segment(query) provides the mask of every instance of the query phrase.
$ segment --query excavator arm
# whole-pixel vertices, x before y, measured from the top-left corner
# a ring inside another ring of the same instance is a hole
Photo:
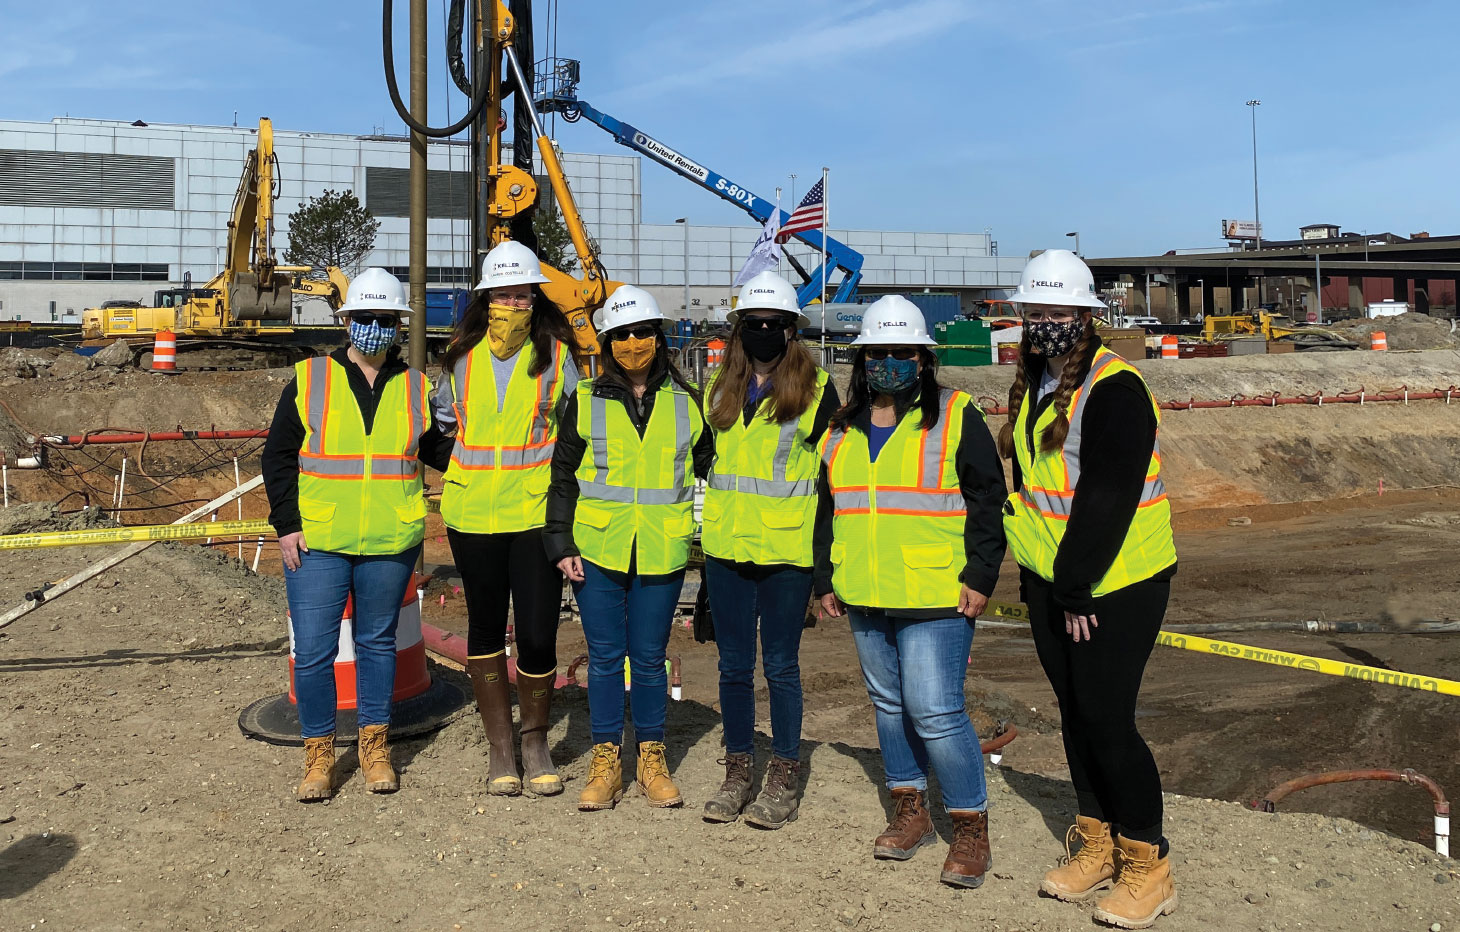
[[[241,321],[287,321],[291,318],[292,302],[291,276],[277,270],[272,241],[274,231],[273,192],[277,162],[273,146],[272,124],[268,118],[260,118],[256,148],[247,155],[228,228],[227,266],[207,285],[223,295],[223,317],[225,326]]]

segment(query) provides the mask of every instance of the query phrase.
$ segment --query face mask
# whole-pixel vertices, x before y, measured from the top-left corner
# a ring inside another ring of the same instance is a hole
[[[1060,357],[1071,351],[1082,335],[1086,326],[1084,321],[1078,319],[1065,323],[1048,321],[1027,323],[1023,326],[1033,352],[1051,358]]]
[[[526,341],[530,328],[532,308],[493,303],[488,305],[488,341],[491,352],[499,359],[507,359],[514,355]]]
[[[744,329],[740,331],[741,343],[748,354],[758,362],[769,363],[785,354],[788,342],[784,328],[779,328],[771,331]]]
[[[881,360],[864,359],[864,366],[869,386],[873,392],[881,394],[894,394],[912,387],[919,377],[919,359],[899,360],[889,357]]]
[[[611,345],[613,355],[616,362],[629,374],[638,374],[646,371],[653,361],[657,346],[657,340],[653,337],[638,338],[630,337],[623,340],[614,340]]]
[[[349,326],[349,340],[357,351],[366,356],[377,356],[391,346],[395,340],[398,327],[382,327],[377,321],[366,324],[352,321]]]

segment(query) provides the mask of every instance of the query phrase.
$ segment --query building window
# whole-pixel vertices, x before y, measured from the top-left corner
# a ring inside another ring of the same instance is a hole
[[[168,265],[164,263],[122,263],[16,262],[0,262],[0,280],[81,281],[169,281]]]
[[[426,278],[428,282],[441,283],[457,283],[464,287],[471,287],[475,282],[472,269],[468,267],[428,267],[426,271]],[[386,271],[405,283],[409,282],[409,266],[397,266],[395,267],[386,267]]]
[[[175,160],[171,158],[119,154],[0,149],[0,205],[47,207],[118,208],[173,210],[175,206]]]

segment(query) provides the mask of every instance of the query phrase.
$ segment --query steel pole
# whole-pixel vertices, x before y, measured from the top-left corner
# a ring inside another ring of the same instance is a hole
[[[423,372],[426,366],[427,169],[427,137],[412,130],[410,139],[409,186],[409,304],[413,311],[409,331],[409,364]],[[428,116],[427,58],[427,0],[410,0],[410,108],[413,119],[424,125]]]
[[[690,227],[687,216],[684,220],[684,242],[683,251],[684,273],[684,293],[685,317],[690,318],[690,252],[689,248],[690,234]]]
[[[1253,155],[1254,203],[1254,217],[1256,240],[1256,250],[1260,251],[1262,247],[1260,219],[1260,211],[1258,191],[1258,176],[1257,143],[1255,117],[1257,107],[1261,104],[1260,100],[1253,99],[1246,102],[1251,111]],[[1265,275],[1257,279],[1257,295],[1260,314],[1264,296]]]

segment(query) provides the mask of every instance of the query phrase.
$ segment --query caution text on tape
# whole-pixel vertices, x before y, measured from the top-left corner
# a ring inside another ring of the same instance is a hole
[[[147,541],[189,540],[211,537],[252,536],[272,533],[272,527],[265,519],[226,521],[172,525],[107,528],[0,536],[0,551]]]

